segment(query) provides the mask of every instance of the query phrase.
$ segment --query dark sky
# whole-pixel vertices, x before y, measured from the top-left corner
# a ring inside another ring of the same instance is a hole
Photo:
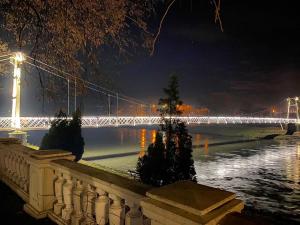
[[[224,30],[223,34],[218,25],[214,23],[214,8],[209,0],[193,0],[193,6],[191,11],[190,0],[177,0],[177,4],[173,7],[165,20],[161,34],[158,40],[154,56],[142,56],[133,58],[129,64],[122,65],[118,75],[112,76],[116,86],[120,88],[123,93],[152,103],[157,103],[158,98],[162,96],[162,89],[167,85],[169,74],[174,72],[179,74],[181,95],[184,102],[196,106],[208,107],[213,114],[237,114],[253,112],[257,112],[282,102],[286,97],[299,95],[300,77],[300,14],[295,1],[247,0],[222,0],[221,13]],[[37,79],[33,81],[29,75],[26,84],[22,86],[22,113],[30,115],[36,112],[41,113],[40,90]],[[1,103],[0,114],[7,115],[11,104],[11,80],[7,77],[1,78],[0,89],[1,94],[0,99]],[[100,113],[108,107],[101,101],[93,98],[97,103],[89,104],[91,113]],[[52,103],[51,109],[56,110],[66,104],[66,96],[62,97],[65,101],[61,103]],[[149,30],[154,31],[157,27],[157,22],[153,21],[149,26]],[[118,67],[110,67],[107,71],[114,74]],[[105,58],[110,58],[106,54]]]
[[[300,77],[300,15],[298,11],[296,1],[222,0],[221,14],[224,27],[224,34],[219,28],[218,24],[214,24],[214,8],[208,0],[194,0],[192,11],[190,11],[189,0],[179,3],[173,8],[165,21],[161,35],[157,44],[154,56],[136,59],[131,64],[124,66],[118,79],[119,85],[126,94],[139,97],[149,101],[155,101],[162,93],[162,88],[166,85],[169,74],[175,72],[180,74],[181,94],[184,102],[199,106],[207,106],[214,112],[230,114],[244,112],[255,112],[279,103],[286,97],[299,95]]]

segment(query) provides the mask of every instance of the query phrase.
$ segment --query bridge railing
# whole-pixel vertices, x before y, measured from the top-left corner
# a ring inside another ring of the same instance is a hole
[[[297,119],[276,118],[270,117],[213,117],[215,116],[207,117],[195,117],[197,116],[189,117],[176,117],[186,123],[191,125],[208,124],[277,124],[300,123]],[[89,116],[83,116],[82,119],[82,127],[86,128],[109,127],[127,126],[152,125],[156,125],[161,123],[161,118],[156,116],[152,117],[143,117],[121,116],[101,116],[97,117]],[[51,122],[56,118],[53,117],[20,117],[21,130],[38,130],[47,129],[51,126]],[[12,121],[10,117],[0,117],[0,130],[12,130]]]
[[[184,181],[160,188],[155,188],[142,184],[135,180],[75,162],[72,153],[59,150],[33,150],[22,145],[15,139],[0,139],[0,179],[25,200],[24,210],[32,216],[38,219],[48,217],[58,224],[63,225],[71,224],[75,225],[84,224],[103,225],[107,224],[114,225],[176,225],[189,224],[193,225],[208,224],[215,225],[230,212],[240,212],[243,207],[243,202],[234,198],[236,194]],[[221,197],[218,201],[212,201],[209,195],[215,195]],[[195,196],[202,200],[200,205],[195,200]],[[187,197],[191,201],[186,201]]]
[[[12,121],[11,117],[0,117],[0,130],[9,130],[11,129]]]

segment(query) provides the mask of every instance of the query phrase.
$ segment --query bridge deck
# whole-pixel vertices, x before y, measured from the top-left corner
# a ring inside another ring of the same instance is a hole
[[[161,123],[161,118],[156,116],[141,117],[123,116],[118,117],[114,116],[83,116],[82,119],[82,127],[87,128],[110,127],[114,127],[148,125],[156,125]],[[295,123],[299,124],[299,120],[298,122],[297,119],[275,118],[259,117],[176,117],[179,119],[188,124],[198,125],[205,124],[282,124]],[[41,130],[48,129],[50,126],[52,121],[56,119],[55,117],[20,117],[21,130]],[[11,117],[0,117],[0,130],[13,130]]]

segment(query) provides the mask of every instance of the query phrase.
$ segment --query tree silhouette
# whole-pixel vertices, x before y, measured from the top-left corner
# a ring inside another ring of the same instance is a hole
[[[52,122],[48,133],[46,133],[42,140],[40,148],[42,150],[60,149],[72,152],[73,155],[75,155],[75,161],[80,160],[83,154],[84,150],[84,140],[81,133],[81,114],[79,110],[75,110],[77,111],[73,114],[72,120],[68,120],[66,114],[61,111],[56,115],[56,119]]]
[[[176,75],[171,75],[168,87],[164,89],[166,97],[159,100],[159,110],[162,120],[159,131],[158,129],[155,142],[149,146],[146,154],[138,159],[136,170],[139,178],[141,182],[155,186],[160,186],[172,183],[181,180],[187,180],[196,181],[196,174],[192,157],[192,138],[189,134],[185,124],[176,117],[182,114],[178,107],[182,104],[179,95],[179,89],[177,77]]]

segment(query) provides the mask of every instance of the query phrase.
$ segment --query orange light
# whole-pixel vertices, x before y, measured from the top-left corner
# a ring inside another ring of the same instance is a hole
[[[152,130],[151,133],[151,138],[152,136],[151,142],[154,143],[155,143],[156,137],[156,130]]]
[[[140,136],[140,150],[139,157],[143,157],[145,154],[146,138],[146,129],[141,129]]]

